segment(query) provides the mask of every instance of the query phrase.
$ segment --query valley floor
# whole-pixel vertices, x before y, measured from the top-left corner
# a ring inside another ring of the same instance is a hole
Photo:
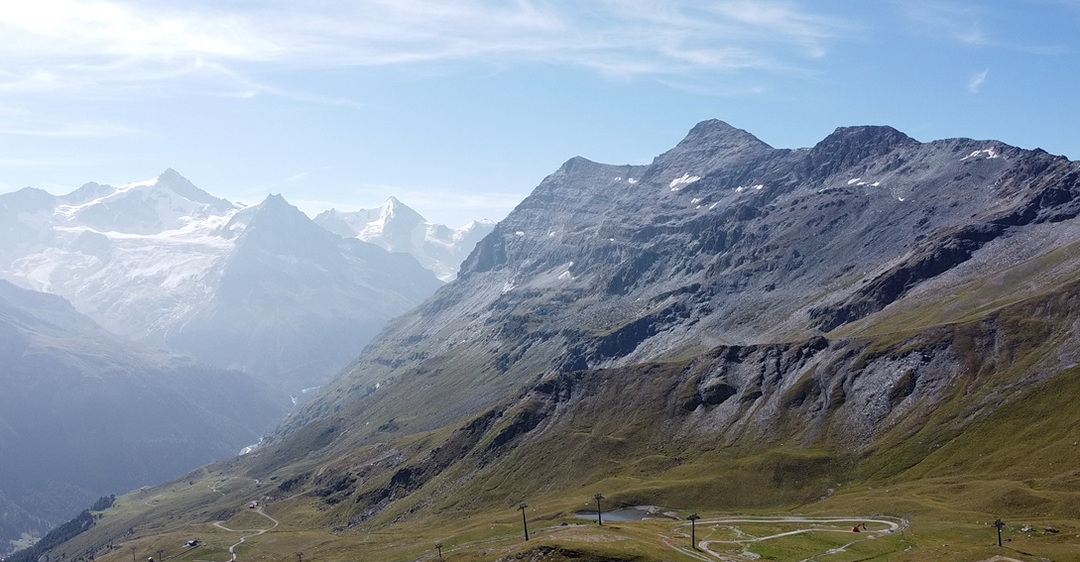
[[[919,561],[966,562],[1035,562],[1080,560],[1080,521],[1067,520],[1010,522],[1003,531],[1003,547],[996,545],[996,531],[989,519],[965,522],[947,519],[929,509],[910,516],[834,511],[803,515],[790,513],[706,514],[692,524],[681,511],[678,520],[669,516],[630,521],[583,522],[568,507],[581,502],[538,501],[527,509],[529,540],[525,541],[520,510],[511,509],[453,517],[432,517],[365,529],[332,532],[311,524],[320,512],[304,497],[295,497],[283,502],[262,505],[256,480],[215,479],[201,488],[214,495],[230,491],[230,499],[250,498],[222,513],[226,518],[208,522],[164,522],[159,501],[175,492],[161,489],[130,493],[101,522],[100,527],[135,521],[156,521],[148,528],[134,530],[131,538],[96,553],[97,562],[123,562],[139,553],[156,553],[157,562],[343,562],[347,561],[432,562],[439,560],[467,560],[479,562],[641,562],[654,560],[704,562],[790,561],[795,562]],[[180,546],[196,537],[200,544],[193,548]],[[856,502],[865,505],[866,496]]]

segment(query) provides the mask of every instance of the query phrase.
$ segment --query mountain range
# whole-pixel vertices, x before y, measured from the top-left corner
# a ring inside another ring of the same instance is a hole
[[[116,187],[90,183],[67,195],[55,196],[32,187],[0,196],[0,275],[22,286],[60,295],[113,333],[178,353],[185,353],[221,368],[240,369],[298,396],[301,390],[323,384],[354,358],[386,321],[423,301],[442,283],[415,260],[451,279],[464,255],[491,224],[481,221],[454,231],[425,221],[416,213],[393,198],[366,223],[367,214],[327,211],[318,222],[348,226],[344,240],[325,231],[279,196],[271,196],[259,205],[244,206],[211,196],[171,169],[154,179]]]
[[[356,238],[376,245],[390,252],[406,253],[416,258],[424,267],[432,270],[441,281],[449,282],[455,278],[461,263],[476,244],[494,228],[495,223],[489,220],[473,221],[457,229],[429,222],[418,213],[391,196],[382,206],[374,209],[362,209],[350,212],[331,209],[316,216],[314,222],[329,231],[346,238]]]
[[[210,522],[266,531],[246,541],[246,557],[317,549],[321,559],[433,560],[432,543],[456,545],[454,555],[481,560],[598,560],[709,559],[673,543],[684,540],[685,523],[578,527],[573,513],[593,505],[662,506],[669,513],[887,514],[899,521],[895,536],[883,531],[867,544],[809,538],[786,551],[744,540],[720,557],[799,560],[840,554],[854,559],[979,560],[991,558],[989,521],[1007,517],[1018,557],[1066,559],[1076,530],[1080,456],[1075,397],[1080,390],[1080,346],[1074,328],[1080,320],[1080,162],[995,141],[948,139],[923,143],[886,126],[842,127],[809,149],[777,149],[719,120],[696,125],[683,141],[646,165],[606,165],[574,157],[548,177],[468,255],[457,277],[417,307],[391,321],[340,376],[280,425],[257,451],[124,498],[87,531],[46,554],[120,561],[133,549],[161,548],[177,536],[211,532]],[[542,547],[521,542],[519,524],[541,524]],[[1021,536],[1018,520],[1040,521],[1048,531]],[[237,481],[222,495],[189,483]],[[213,534],[211,548],[230,545],[234,536]],[[238,509],[257,498],[262,516]],[[718,522],[708,532],[730,533]]]
[[[458,281],[440,290],[433,299],[390,324],[352,369],[295,420],[309,420],[345,407],[372,408],[361,399],[374,385],[393,380],[405,385],[415,373],[485,372],[487,377],[463,377],[452,384],[457,400],[447,400],[446,389],[425,382],[446,404],[469,404],[477,395],[502,396],[526,383],[568,371],[614,367],[706,353],[720,346],[742,346],[805,341],[876,313],[922,285],[968,282],[968,276],[943,274],[981,262],[969,260],[977,249],[995,265],[1006,255],[1034,256],[1052,249],[1041,237],[1015,237],[1015,230],[1071,219],[1080,208],[1069,195],[1076,179],[1076,163],[1038,151],[1022,151],[997,142],[960,139],[920,143],[889,127],[842,128],[809,150],[774,149],[744,131],[713,120],[694,127],[684,141],[646,166],[612,166],[575,157],[550,176],[481,242],[463,265]],[[446,409],[427,407],[435,398],[415,400],[424,407],[417,426],[451,421]],[[400,357],[405,344],[410,348],[409,359]]]

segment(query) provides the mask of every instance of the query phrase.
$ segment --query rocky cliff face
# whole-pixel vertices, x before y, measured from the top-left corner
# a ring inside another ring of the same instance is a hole
[[[295,419],[310,420],[340,408],[353,408],[378,382],[437,374],[454,378],[452,397],[430,398],[446,407],[426,408],[418,427],[439,422],[534,379],[574,370],[613,367],[703,353],[718,346],[770,344],[816,337],[886,309],[933,279],[951,288],[970,279],[945,275],[977,257],[982,276],[1076,241],[1075,228],[1054,228],[1054,243],[1046,246],[1037,234],[1080,213],[1080,164],[1039,151],[1023,151],[998,142],[957,139],[920,143],[889,127],[841,128],[811,149],[785,150],[771,148],[744,131],[714,120],[697,125],[682,143],[647,166],[610,166],[573,158],[548,178],[480,243],[463,265],[460,278],[413,312],[395,321],[328,393]],[[365,401],[365,412],[390,398]],[[1049,287],[1061,279],[1049,276],[1043,280]]]
[[[393,322],[328,390],[279,429],[255,472],[299,450],[337,459],[342,471],[323,472],[309,485],[347,528],[379,517],[398,518],[428,506],[494,505],[518,494],[550,494],[552,483],[571,490],[614,474],[652,478],[688,463],[724,474],[718,501],[732,507],[810,501],[843,480],[917,479],[928,473],[1020,478],[1011,452],[978,446],[970,428],[1009,426],[1007,407],[1036,411],[1052,388],[1073,388],[1080,349],[1076,336],[1080,194],[1080,164],[1039,151],[1024,151],[998,142],[957,139],[920,143],[889,127],[841,128],[810,150],[777,150],[721,122],[705,122],[649,166],[608,166],[575,157],[550,176],[475,248],[458,278],[417,309]],[[380,444],[442,428],[437,436],[386,457]],[[1052,488],[1056,457],[1037,470]],[[648,500],[661,501],[679,487],[668,482]],[[1017,448],[1041,459],[1042,445]],[[322,481],[343,483],[322,496]],[[1049,436],[1055,447],[1067,445],[1067,437]],[[346,467],[365,466],[362,479]],[[979,498],[991,510],[998,498]]]

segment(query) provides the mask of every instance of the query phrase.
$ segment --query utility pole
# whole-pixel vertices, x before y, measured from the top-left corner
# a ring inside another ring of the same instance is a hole
[[[688,519],[691,521],[692,529],[692,548],[697,550],[696,535],[696,530],[695,526],[696,520],[700,519],[699,515],[696,513],[689,515]]]
[[[133,562],[137,562],[136,559],[136,555],[137,547],[133,545],[131,548],[132,548],[132,550]]]
[[[598,525],[602,525],[601,504],[601,500],[605,498],[599,492],[593,496],[597,503],[598,517]]]
[[[993,524],[997,528],[997,532],[998,546],[1002,548],[1001,530],[1006,524],[998,517]]]
[[[302,553],[301,551],[297,551],[296,554],[298,562],[302,562]]]
[[[443,545],[442,541],[435,544],[437,545],[435,545],[438,551],[439,559],[442,560],[443,558],[441,550]]]
[[[527,507],[527,502],[521,502],[518,507],[521,510],[522,514],[524,533],[525,541],[529,540],[526,515],[525,510]]]

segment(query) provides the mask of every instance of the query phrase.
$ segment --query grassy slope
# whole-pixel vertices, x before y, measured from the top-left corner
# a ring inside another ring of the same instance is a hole
[[[607,505],[656,504],[711,515],[734,512],[844,514],[891,513],[911,518],[910,530],[870,546],[864,545],[835,560],[855,560],[888,553],[889,560],[978,560],[994,555],[993,529],[986,524],[1000,515],[1008,521],[1009,554],[1020,559],[1066,559],[1077,552],[1080,522],[1077,468],[1080,464],[1080,433],[1075,424],[1080,372],[1072,368],[1058,376],[1036,382],[1003,407],[975,417],[967,430],[946,441],[912,465],[882,477],[886,467],[909,454],[905,449],[884,447],[872,454],[863,471],[849,472],[834,451],[818,447],[793,451],[781,443],[755,449],[658,446],[640,436],[662,434],[662,418],[584,407],[573,412],[568,431],[550,432],[529,447],[517,448],[498,463],[482,467],[466,461],[440,474],[417,493],[405,498],[356,529],[332,534],[326,530],[334,509],[303,494],[272,503],[268,511],[283,523],[267,535],[251,538],[239,550],[244,560],[291,560],[297,550],[305,552],[305,559],[413,560],[430,553],[435,542],[443,541],[449,555],[489,561],[539,543],[612,559],[690,559],[666,546],[660,536],[680,537],[672,522],[629,523],[563,528],[560,523],[577,523],[571,513],[590,507],[593,492],[604,491]],[[220,466],[221,472],[126,496],[92,532],[74,542],[88,545],[129,525],[135,534],[120,539],[146,553],[162,548],[171,555],[184,540],[198,535],[208,545],[180,558],[220,561],[238,536],[207,525],[206,519],[225,519],[227,528],[243,529],[269,526],[239,506],[266,493],[273,483],[223,475],[241,467]],[[832,539],[804,536],[754,547],[765,559],[792,560]],[[447,438],[447,431],[421,436],[399,448],[413,461]],[[527,546],[520,538],[520,513],[513,508],[520,499],[528,499],[533,539]],[[1022,522],[1053,526],[1064,532],[1054,535],[1037,532],[1031,537],[1016,532]],[[644,375],[621,386],[622,391],[639,394],[652,388]],[[322,465],[352,464],[376,451],[370,450]],[[121,548],[98,558],[123,561],[131,550]],[[826,500],[818,494],[840,483]],[[455,487],[451,481],[471,476],[471,480]],[[849,479],[832,483],[841,471]]]
[[[288,447],[218,464],[167,485],[124,496],[91,531],[71,541],[59,555],[74,558],[92,551],[107,562],[162,549],[168,557],[221,562],[240,535],[211,526],[208,521],[225,520],[228,528],[267,528],[269,521],[244,511],[248,500],[267,498],[267,512],[282,521],[273,531],[250,539],[238,548],[242,560],[291,561],[300,550],[306,560],[412,560],[433,555],[433,543],[443,541],[447,557],[492,560],[542,544],[562,547],[545,558],[612,559],[693,559],[667,546],[661,537],[685,540],[675,522],[659,521],[581,527],[571,513],[591,507],[592,493],[604,492],[607,505],[653,504],[708,516],[731,513],[890,514],[911,518],[910,529],[873,545],[864,544],[830,560],[982,560],[998,553],[989,522],[998,516],[1006,520],[1007,554],[1022,560],[1080,560],[1080,410],[1080,374],[1071,327],[1080,315],[1080,289],[1059,265],[1069,260],[1052,256],[1026,265],[993,283],[973,284],[948,296],[889,308],[848,331],[867,345],[860,361],[946,345],[957,352],[963,375],[942,391],[940,401],[878,436],[871,447],[855,452],[821,432],[807,442],[807,429],[798,416],[783,417],[770,440],[746,436],[720,444],[681,425],[678,408],[694,375],[693,360],[573,374],[581,399],[548,407],[533,394],[507,398],[493,422],[472,441],[460,442],[467,418],[441,428],[414,433],[386,424],[388,412],[375,412],[366,425],[345,426],[343,420],[319,422],[304,429]],[[399,489],[388,506],[350,528],[330,531],[360,514],[363,494],[390,486],[399,467],[419,467],[456,442],[462,449],[415,489]],[[796,560],[833,539],[802,535],[753,550],[767,559]],[[516,421],[546,411],[535,430],[493,445]],[[527,499],[534,541],[522,542],[517,502]],[[1059,287],[1029,298],[1005,277]],[[207,544],[186,552],[178,546],[194,536]],[[335,492],[335,477],[350,475],[356,479]],[[1018,533],[1024,522],[1034,525],[1034,533]],[[1063,531],[1056,534],[1041,532],[1045,524]],[[961,307],[948,304],[958,298],[970,299]]]

